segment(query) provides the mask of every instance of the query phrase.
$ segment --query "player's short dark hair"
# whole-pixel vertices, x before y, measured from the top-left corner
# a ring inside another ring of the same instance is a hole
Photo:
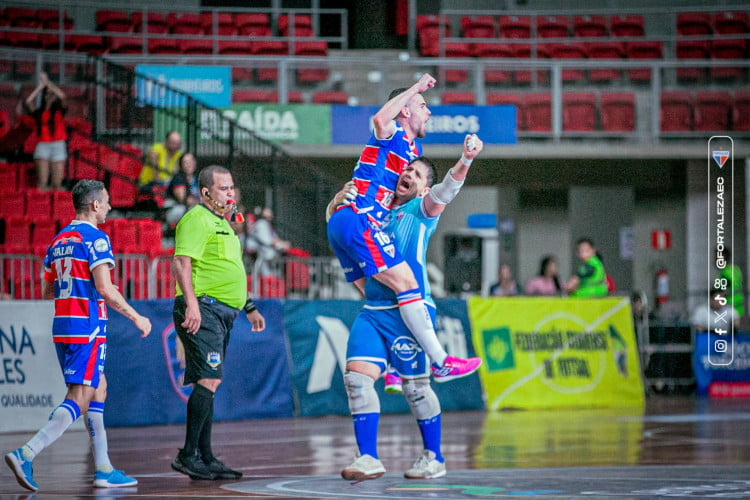
[[[590,247],[595,248],[593,241],[589,238],[588,237],[584,237],[577,240],[576,245],[577,246],[584,243],[589,245]]]
[[[199,176],[199,189],[207,188],[210,189],[214,184],[214,173],[225,174],[230,174],[231,172],[223,166],[217,165],[210,165],[200,170]]]
[[[401,87],[403,88],[398,88],[391,91],[386,102],[389,101],[395,97],[409,90],[407,87]]]
[[[431,160],[423,156],[420,156],[410,161],[410,165],[418,161],[426,165],[427,167],[427,187],[431,187],[434,183],[438,176],[436,167],[434,165]]]
[[[87,210],[90,203],[95,200],[101,201],[102,194],[106,188],[103,182],[97,180],[87,179],[82,179],[77,182],[72,189],[72,197],[73,203],[76,213],[82,212]]]

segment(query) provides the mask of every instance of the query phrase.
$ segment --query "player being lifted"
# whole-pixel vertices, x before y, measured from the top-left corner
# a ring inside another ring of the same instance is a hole
[[[438,340],[416,278],[390,236],[381,230],[381,224],[391,208],[398,179],[403,169],[413,159],[422,155],[422,149],[418,139],[425,136],[427,122],[431,114],[421,93],[434,87],[436,80],[426,72],[412,87],[394,90],[373,119],[374,130],[354,169],[353,180],[357,190],[356,199],[339,207],[328,222],[328,239],[345,272],[347,281],[353,282],[363,294],[366,277],[373,277],[395,292],[397,296],[399,311],[404,322],[432,361],[431,369],[436,382],[442,382],[469,375],[478,369],[482,361],[478,358],[464,359],[448,355]]]

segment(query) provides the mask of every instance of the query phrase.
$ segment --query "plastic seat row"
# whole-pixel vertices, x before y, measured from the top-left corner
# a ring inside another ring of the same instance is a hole
[[[7,26],[23,28],[59,29],[61,20],[60,16],[62,13],[62,22],[63,28],[68,30],[73,29],[74,24],[73,19],[69,16],[67,12],[56,9],[47,9],[45,8],[35,9],[24,7],[6,7],[0,10],[0,26]]]
[[[661,93],[661,130],[666,132],[677,131],[750,131],[750,90],[739,90],[734,92],[718,91],[666,91]]]
[[[256,90],[247,89],[243,90],[234,90],[232,94],[232,103],[250,102],[273,103],[278,102],[278,92],[274,91]],[[341,91],[323,91],[313,93],[312,98],[312,103],[317,104],[347,104],[349,97],[348,93]],[[303,103],[304,100],[301,92],[288,92],[288,103]]]

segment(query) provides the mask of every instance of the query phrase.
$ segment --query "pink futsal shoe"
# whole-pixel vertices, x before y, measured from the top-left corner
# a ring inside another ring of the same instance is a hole
[[[432,365],[432,372],[435,383],[441,383],[468,376],[476,372],[482,363],[481,359],[476,357],[464,359],[452,356],[447,356],[442,366]]]
[[[392,394],[402,394],[403,392],[402,379],[397,373],[387,372],[384,378],[385,380],[385,392]]]

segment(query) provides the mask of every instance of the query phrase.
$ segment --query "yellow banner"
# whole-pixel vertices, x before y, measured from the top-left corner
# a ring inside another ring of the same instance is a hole
[[[645,400],[629,298],[577,299],[520,297],[516,298],[489,298],[471,297],[467,303],[475,351],[485,361],[480,369],[480,376],[487,399],[487,407],[494,410],[513,408],[525,409],[642,406]]]

